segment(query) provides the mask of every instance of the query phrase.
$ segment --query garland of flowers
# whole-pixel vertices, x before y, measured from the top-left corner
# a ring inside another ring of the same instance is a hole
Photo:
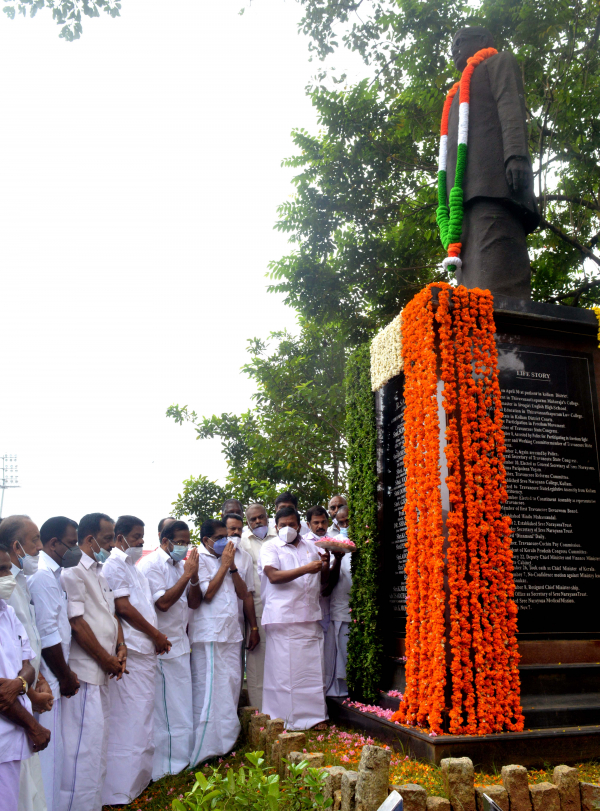
[[[443,262],[443,266],[455,265],[457,269],[461,267],[461,240],[463,221],[463,183],[467,160],[467,150],[470,98],[470,85],[473,72],[478,65],[486,59],[496,54],[497,50],[493,48],[486,48],[479,51],[467,60],[467,65],[462,74],[460,81],[455,83],[447,95],[443,109],[441,124],[438,178],[438,205],[436,216],[442,244],[448,255]],[[453,98],[460,91],[457,154],[454,185],[447,196],[447,156],[448,120]]]
[[[599,346],[600,349],[600,307],[594,307],[590,308],[592,309],[596,316],[598,323],[598,333],[597,335]]]
[[[402,372],[403,366],[401,335],[402,312],[396,318],[376,334],[371,343],[371,386],[373,391],[378,391],[390,380]]]
[[[456,734],[483,734],[524,728],[520,701],[512,552],[510,548],[510,519],[501,513],[501,506],[507,499],[502,418],[492,297],[490,292],[434,283],[419,293],[405,308],[402,326],[405,370],[405,438],[407,553],[406,691],[395,720],[441,733],[444,712],[447,708],[449,732]],[[446,520],[448,599],[444,590],[444,543],[440,486],[438,401],[437,397],[436,322],[440,349],[440,375],[443,382],[443,406],[447,420],[446,437],[447,484],[451,509]],[[445,707],[447,643],[451,683],[451,707]],[[439,288],[438,307],[434,314],[432,287]],[[445,617],[448,602],[449,632],[446,640]]]
[[[376,448],[377,442],[374,395],[371,390],[371,370],[369,346],[364,344],[349,357],[346,372],[346,424],[348,472],[348,497],[350,522],[349,533],[358,550],[352,556],[352,572],[353,578],[350,603],[352,617],[348,645],[347,680],[353,698],[374,702],[378,698],[383,652],[379,621],[379,540],[377,530],[377,463]]]

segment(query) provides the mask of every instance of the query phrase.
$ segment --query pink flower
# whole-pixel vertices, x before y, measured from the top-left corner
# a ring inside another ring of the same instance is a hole
[[[324,736],[322,735],[318,735],[317,737],[317,741],[322,742],[324,738]]]
[[[178,798],[179,800],[183,799],[183,795],[181,793],[179,796],[178,794]]]
[[[438,736],[436,732],[435,731],[431,731],[429,734],[429,737],[436,737]]]
[[[345,755],[341,757],[341,761],[344,762],[349,762],[349,757]]]
[[[231,754],[232,757],[235,757],[236,756],[236,752],[234,750]]]
[[[259,731],[261,732],[264,731],[264,727],[261,727]]]
[[[218,762],[220,765],[223,761],[223,758],[219,758]]]
[[[307,751],[307,750],[305,747],[303,750],[303,753],[306,753]]]

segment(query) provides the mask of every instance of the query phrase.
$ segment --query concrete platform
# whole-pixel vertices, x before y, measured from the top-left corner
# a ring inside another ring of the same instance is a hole
[[[491,769],[510,764],[517,764],[529,767],[540,767],[544,765],[573,764],[583,761],[600,758],[600,725],[573,726],[526,730],[520,733],[507,733],[482,736],[459,736],[443,735],[432,737],[425,733],[387,721],[371,714],[363,713],[344,705],[342,699],[328,698],[329,717],[332,721],[362,731],[387,743],[394,749],[437,764],[445,757],[470,757],[476,768]]]

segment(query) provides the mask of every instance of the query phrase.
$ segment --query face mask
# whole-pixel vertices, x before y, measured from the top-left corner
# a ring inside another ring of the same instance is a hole
[[[60,565],[64,568],[69,568],[77,566],[82,557],[82,553],[81,549],[77,546],[68,549],[63,556]]]
[[[294,529],[288,526],[289,527],[283,527],[278,533],[279,538],[287,544],[289,544],[296,540],[298,534],[297,530]]]
[[[259,526],[252,530],[252,531],[254,535],[260,539],[264,539],[268,531],[268,526]]]
[[[105,563],[108,559],[110,555],[110,552],[108,552],[101,547],[99,553],[93,552],[95,558],[98,563]]]
[[[348,528],[340,528],[339,531],[340,536],[344,538],[348,539]]]
[[[220,557],[223,552],[225,547],[230,540],[234,540],[232,538],[224,537],[214,542],[213,549],[216,555]]]
[[[170,553],[171,558],[176,562],[179,562],[185,558],[187,554],[188,550],[188,545],[174,544],[173,549]]]
[[[0,577],[0,599],[8,600],[11,596],[17,584],[14,575],[7,575],[9,576]]]
[[[21,560],[23,571],[26,576],[30,576],[36,573],[38,569],[39,559],[39,553],[37,556],[33,556],[27,555]]]
[[[125,554],[130,558],[131,558],[134,564],[141,559],[143,552],[143,547],[129,547],[125,550]]]

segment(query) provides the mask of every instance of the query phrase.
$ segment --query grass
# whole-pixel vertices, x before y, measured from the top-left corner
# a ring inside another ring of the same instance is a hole
[[[326,766],[339,765],[349,769],[357,770],[363,746],[367,744],[386,746],[377,740],[348,729],[331,725],[325,732],[308,731],[306,752],[323,752]],[[447,796],[442,773],[439,767],[427,762],[419,761],[402,752],[392,751],[390,782],[395,785],[414,783],[421,785],[432,796]],[[114,806],[123,811],[171,811],[171,801],[190,789],[194,782],[194,774],[186,770],[178,775],[166,777],[150,785],[135,802],[127,806]],[[224,769],[235,768],[247,763],[244,757],[251,747],[241,746],[225,758],[212,760],[202,767],[207,775],[213,767]],[[577,764],[580,780],[593,783],[600,783],[600,761]],[[500,768],[491,773],[476,770],[475,785],[501,784]],[[528,771],[530,784],[547,781],[552,782],[553,766],[541,769]]]

